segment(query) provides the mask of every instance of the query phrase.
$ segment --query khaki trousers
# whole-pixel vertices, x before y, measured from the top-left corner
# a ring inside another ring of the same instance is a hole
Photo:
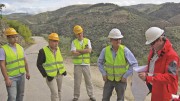
[[[63,75],[56,75],[58,76],[54,77],[55,78],[51,81],[50,82],[46,79],[47,84],[50,89],[51,93],[51,101],[61,101],[61,91],[62,83]]]
[[[83,74],[85,82],[87,93],[90,98],[93,98],[94,97],[93,92],[93,87],[91,79],[90,68],[90,66],[88,65],[74,65],[74,98],[79,98],[80,94],[80,87],[82,78],[82,74]]]

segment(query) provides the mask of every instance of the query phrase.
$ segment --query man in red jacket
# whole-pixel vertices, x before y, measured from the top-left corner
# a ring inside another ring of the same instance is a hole
[[[147,85],[149,89],[152,94],[151,99],[151,101],[170,101],[172,98],[171,94],[176,94],[178,89],[178,74],[177,76],[178,64],[179,58],[177,54],[172,47],[172,45],[170,41],[164,35],[164,30],[161,29],[157,27],[151,27],[145,32],[146,40],[146,44],[151,46],[150,52],[148,58],[148,72],[143,72],[139,73],[139,77],[147,82]]]

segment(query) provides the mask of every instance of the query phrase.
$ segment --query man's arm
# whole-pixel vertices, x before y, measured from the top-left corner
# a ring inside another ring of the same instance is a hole
[[[107,75],[105,70],[104,69],[105,55],[105,47],[101,52],[99,57],[98,60],[97,65],[98,63],[99,70],[101,73],[104,81],[107,81]]]
[[[127,72],[123,75],[123,78],[127,78],[128,76],[132,75],[133,69],[134,67],[138,67],[138,63],[132,52],[126,47],[125,47],[124,51],[125,49],[125,54],[126,60],[127,60],[129,64],[129,68]]]
[[[92,49],[83,49],[81,50],[77,50],[75,51],[81,54],[91,53]]]
[[[25,64],[26,75],[26,79],[30,80],[28,79],[30,79],[30,75],[28,65],[26,58],[24,58]]]
[[[77,50],[76,47],[75,47],[73,42],[72,41],[71,48],[71,52],[73,56],[77,56],[88,53],[91,53],[92,49],[90,40],[89,39],[87,46],[86,45],[85,49]]]
[[[47,75],[46,71],[45,70],[42,65],[44,65],[42,64],[46,61],[45,56],[45,54],[43,49],[40,49],[38,54],[37,63],[36,64],[39,70],[43,77],[46,77]]]
[[[6,85],[7,86],[11,86],[12,82],[9,78],[8,73],[7,75],[6,64],[5,60],[0,60],[0,65],[2,74],[4,78]]]
[[[175,57],[173,61],[172,59],[170,63],[169,61],[168,70],[166,73],[156,73],[152,76],[146,76],[146,81],[153,83],[154,82],[158,82],[164,84],[168,84],[174,82],[177,78],[176,79],[177,75],[177,59],[179,58],[175,59]]]

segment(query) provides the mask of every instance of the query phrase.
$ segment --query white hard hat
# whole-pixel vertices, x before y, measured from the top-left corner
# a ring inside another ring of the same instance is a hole
[[[157,27],[151,27],[145,32],[146,42],[145,44],[148,44],[146,45],[150,44],[160,37],[164,32],[165,31]]]
[[[118,39],[119,38],[123,38],[123,36],[120,31],[119,29],[115,28],[113,28],[109,33],[108,38]]]

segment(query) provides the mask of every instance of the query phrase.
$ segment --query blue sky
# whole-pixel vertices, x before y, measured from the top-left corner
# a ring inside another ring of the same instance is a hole
[[[118,4],[120,6],[125,6],[139,4],[146,4],[148,3],[159,4],[163,3],[168,2],[180,3],[180,0],[0,0],[0,4],[2,4],[2,3],[6,5],[6,7],[2,9],[3,13],[3,14],[18,13],[28,13],[35,14],[48,11],[52,11],[57,9],[71,5],[84,4],[88,4],[105,3],[111,3]]]

